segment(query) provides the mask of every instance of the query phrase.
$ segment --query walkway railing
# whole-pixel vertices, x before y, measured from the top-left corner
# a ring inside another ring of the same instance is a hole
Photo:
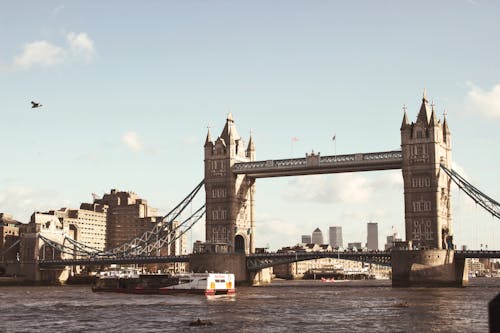
[[[334,173],[339,172],[362,171],[390,169],[400,169],[402,166],[402,151],[383,151],[385,152],[364,153],[328,156],[322,156],[312,153],[303,158],[298,158],[235,163],[232,168],[233,173],[240,174],[248,174],[254,177],[266,177],[321,173]]]

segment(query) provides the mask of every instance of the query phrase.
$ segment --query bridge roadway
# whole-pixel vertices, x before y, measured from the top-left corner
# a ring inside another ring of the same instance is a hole
[[[232,172],[236,174],[245,174],[250,177],[255,178],[302,175],[326,173],[334,173],[398,169],[402,169],[402,151],[391,151],[328,156],[322,156],[312,153],[303,158],[285,159],[235,163],[232,167]]]
[[[391,265],[391,251],[371,251],[367,252],[351,251],[318,251],[315,252],[275,253],[250,254],[246,256],[247,268],[251,271],[256,271],[264,268],[301,261],[323,258],[332,258],[364,262],[387,266]],[[51,268],[67,266],[86,265],[134,264],[145,264],[175,262],[190,262],[190,255],[178,255],[176,256],[153,256],[119,257],[115,258],[107,257],[100,257],[76,259],[67,259],[61,260],[47,259],[38,261],[40,268]],[[470,250],[466,251],[455,251],[454,258],[500,258],[500,251],[487,251]]]

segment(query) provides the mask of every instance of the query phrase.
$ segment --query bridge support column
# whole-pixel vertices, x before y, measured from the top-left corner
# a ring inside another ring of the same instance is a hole
[[[444,286],[451,287],[460,287],[468,284],[468,276],[464,259],[454,259],[454,250],[393,250],[391,253],[392,279],[392,287],[399,287],[421,286],[436,287],[440,287]]]
[[[246,257],[244,253],[202,253],[200,254],[192,254],[189,261],[190,269],[194,272],[227,272],[235,274],[235,283],[247,283],[249,280],[249,276],[246,265]]]
[[[257,271],[254,271],[250,272],[250,281],[253,286],[257,286],[262,285],[269,284],[272,282],[273,272],[272,267],[268,268],[265,268],[261,270]]]

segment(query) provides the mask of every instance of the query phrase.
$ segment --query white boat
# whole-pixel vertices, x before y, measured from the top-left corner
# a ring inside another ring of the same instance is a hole
[[[228,273],[186,273],[173,275],[161,274],[144,274],[116,275],[114,274],[101,276],[92,287],[93,292],[113,292],[143,294],[168,294],[185,293],[211,295],[235,295],[235,281],[234,274]]]

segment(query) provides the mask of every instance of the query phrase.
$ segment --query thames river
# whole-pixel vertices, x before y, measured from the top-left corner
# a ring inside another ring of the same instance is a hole
[[[34,287],[0,287],[0,332],[317,332],[488,332],[488,302],[500,292],[500,279],[481,279],[473,279],[467,288],[392,288],[388,280],[323,283],[319,281],[277,281],[267,287],[237,287],[237,296],[208,298],[194,295],[173,296],[106,293],[93,293],[88,286]],[[212,322],[211,326],[193,327],[188,324],[197,319]]]

